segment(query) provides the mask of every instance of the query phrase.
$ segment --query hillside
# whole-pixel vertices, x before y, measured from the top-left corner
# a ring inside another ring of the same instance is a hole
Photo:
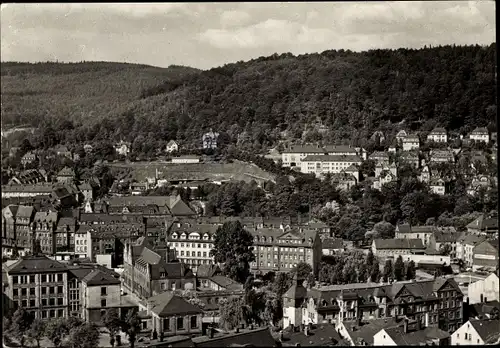
[[[136,99],[142,90],[153,87],[166,80],[174,78],[178,78],[190,73],[196,73],[197,69],[182,67],[159,68],[145,65],[99,62],[75,63],[39,63],[35,64],[25,63],[6,62],[1,64],[2,126],[12,124],[17,125],[26,123],[37,127],[42,119],[53,118],[81,122],[87,125],[101,120],[111,112],[122,109],[126,110],[130,101]]]
[[[428,131],[438,124],[454,131],[467,132],[478,126],[495,127],[496,104],[495,57],[496,46],[448,46],[419,49],[377,50],[358,53],[341,50],[295,56],[289,53],[231,64],[194,74],[187,68],[160,69],[151,67],[102,63],[85,63],[61,73],[48,73],[42,69],[2,66],[2,98],[7,119],[23,124],[45,115],[82,121],[82,126],[75,124],[70,127],[54,127],[59,141],[119,139],[135,140],[137,149],[145,142],[151,143],[175,139],[188,143],[199,143],[202,132],[212,128],[220,132],[226,131],[231,139],[254,150],[275,144],[281,132],[286,131],[288,140],[301,141],[349,142],[360,145],[378,128],[392,135],[401,124],[410,129]],[[320,134],[312,129],[320,123],[328,129]],[[54,70],[65,70],[52,63]]]

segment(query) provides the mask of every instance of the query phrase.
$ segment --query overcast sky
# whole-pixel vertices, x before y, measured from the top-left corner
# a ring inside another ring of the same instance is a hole
[[[370,2],[274,3],[229,3],[81,4],[1,4],[1,61],[112,61],[138,63],[166,67],[171,64],[184,65],[205,69],[237,61],[286,52],[297,54],[344,48],[359,51],[377,48],[421,47],[425,45],[464,44],[477,44],[488,45],[495,41],[495,1],[426,2]]]

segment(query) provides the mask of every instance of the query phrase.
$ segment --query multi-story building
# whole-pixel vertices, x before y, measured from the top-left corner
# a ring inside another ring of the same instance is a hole
[[[20,250],[27,251],[31,249],[33,236],[32,235],[31,226],[35,213],[33,206],[15,205],[9,205],[2,210],[2,246],[3,252],[9,253],[15,245]]]
[[[298,279],[296,272],[294,275],[292,286],[288,290],[283,296],[283,328],[285,329],[289,327],[297,327],[307,322],[304,317],[303,319],[303,314],[307,314],[303,309],[303,307],[306,303],[308,296],[308,291],[303,285],[304,279]]]
[[[434,179],[430,181],[429,186],[432,192],[439,195],[444,195],[446,190],[444,180],[440,178],[436,179]]]
[[[143,299],[154,296],[166,290],[170,290],[192,288],[196,285],[196,280],[192,270],[182,262],[172,262],[175,258],[173,251],[167,245],[154,247],[148,237],[141,237],[134,243],[126,243],[124,255],[124,270],[122,274],[122,282],[123,286],[136,295]]]
[[[411,346],[421,345],[438,346],[446,346],[450,344],[450,333],[434,327],[425,327],[419,322],[413,322],[410,324],[408,319],[404,319],[403,325],[395,327],[387,328],[382,329],[373,336],[373,346],[402,346],[406,345]]]
[[[175,250],[177,258],[182,262],[186,263],[195,273],[200,265],[206,265],[213,264],[214,260],[210,253],[213,247],[215,233],[217,230],[218,226],[214,225],[201,225],[179,224],[181,223],[172,225],[168,239],[168,245]]]
[[[454,153],[450,150],[438,150],[434,149],[430,151],[429,156],[429,162],[432,163],[453,163],[455,162],[455,158]]]
[[[91,259],[92,237],[92,225],[80,225],[75,232],[74,236],[74,253],[77,258],[87,258],[87,257]]]
[[[27,166],[26,165],[36,161],[37,157],[35,153],[31,152],[27,152],[21,159],[21,162],[23,166]]]
[[[499,277],[497,273],[492,273],[484,279],[473,282],[468,285],[468,298],[470,304],[484,303],[490,301],[500,301],[499,286]]]
[[[400,224],[396,226],[395,233],[395,239],[420,239],[424,246],[428,246],[435,249],[435,240],[433,239],[434,233],[439,230],[434,226],[412,226],[408,224]]]
[[[354,186],[357,184],[357,180],[355,176],[349,173],[344,172],[346,171],[342,171],[339,173],[333,174],[332,177],[332,183],[335,184],[336,188],[340,190],[347,191],[348,191]]]
[[[121,283],[119,277],[113,277],[110,273],[101,271],[100,269],[94,269],[81,280],[81,295],[83,311],[83,317],[86,321],[97,322],[102,321],[107,309],[112,308],[117,308],[119,316],[121,316],[120,311],[122,307],[121,294]]]
[[[428,135],[426,140],[431,141],[439,143],[446,143],[448,140],[447,132],[445,128],[439,127],[435,127]]]
[[[483,127],[479,127],[475,129],[470,133],[470,139],[475,141],[478,142],[482,142],[489,143],[490,139],[490,135],[488,129]]]
[[[438,230],[433,233],[435,244],[435,250],[439,250],[446,245],[450,245],[450,256],[452,260],[457,259],[457,244],[460,238],[464,236],[463,233],[451,232],[447,232]]]
[[[372,160],[377,164],[385,165],[389,165],[389,156],[387,152],[377,151],[373,153],[368,157],[368,158]]]
[[[288,167],[296,167],[301,168],[301,164],[302,160],[308,156],[313,155],[320,155],[343,156],[358,156],[361,152],[350,146],[340,145],[326,145],[325,147],[321,147],[318,145],[293,145],[288,148],[284,150],[282,154],[282,158],[283,166]]]
[[[15,184],[9,185],[2,185],[2,191],[1,189],[2,198],[19,197],[33,197],[42,195],[43,196],[50,195],[53,190],[53,183],[41,183],[26,185]]]
[[[45,256],[38,254],[36,255],[24,256],[8,268],[8,296],[13,300],[15,307],[22,307],[39,319],[65,318],[68,317],[68,287],[69,271],[64,265]]]
[[[472,267],[474,255],[473,251],[475,246],[481,243],[487,239],[483,236],[473,235],[468,235],[460,238],[457,244],[457,259],[462,260],[467,267]]]
[[[303,262],[310,264],[315,272],[318,268],[322,253],[321,239],[318,232],[314,230],[303,230],[302,232],[295,230],[284,231],[279,229],[260,229],[248,231],[254,236],[254,248],[255,260],[251,265],[252,271],[256,272],[283,271],[288,272],[294,268],[298,263]]]
[[[487,240],[477,244],[473,250],[473,256],[472,265],[473,271],[481,270],[490,271],[494,271],[498,268],[499,264],[499,260],[498,239],[494,240]]]
[[[419,135],[409,135],[405,137],[402,140],[403,151],[405,151],[418,150],[420,145],[420,140],[418,136]]]
[[[339,173],[353,165],[357,166],[361,164],[361,160],[358,156],[354,155],[310,155],[301,159],[301,172],[307,174],[311,173],[318,176],[322,174],[333,173]]]
[[[384,164],[380,163],[375,166],[375,177],[379,178],[384,171],[388,171],[392,174],[397,178],[397,174],[398,174],[396,165],[394,164]]]
[[[420,164],[420,161],[418,153],[414,151],[409,151],[407,152],[403,152],[399,154],[399,160],[400,164],[403,163],[407,163],[415,168],[419,168]]]
[[[76,176],[74,170],[68,167],[64,167],[57,175],[56,177],[58,183],[67,184],[73,184],[74,181]]]
[[[488,217],[483,214],[475,220],[466,226],[469,233],[476,235],[481,235],[489,237],[493,237],[498,236],[498,218],[492,217]]]
[[[425,247],[421,240],[422,239],[377,239],[373,240],[371,249],[374,255],[381,258],[394,258],[400,255],[404,255],[414,253],[424,253]]]
[[[54,237],[54,233],[56,229],[58,218],[58,212],[36,212],[33,220],[32,227],[33,234],[35,235],[35,239],[39,240],[42,251],[43,252],[50,255],[54,254],[56,249],[56,245]]]
[[[290,294],[284,295],[284,311],[288,318],[284,322],[284,327],[293,323],[290,319],[290,313],[294,313],[301,321],[295,320],[295,324],[307,324],[333,323],[337,326],[344,322],[366,319],[392,318],[403,315],[410,319],[421,323],[428,327],[437,327],[451,333],[463,323],[463,295],[457,283],[452,278],[437,278],[432,280],[418,281],[407,281],[390,284],[366,283],[326,286],[307,290],[306,296],[303,289],[297,297],[306,299],[293,303],[289,301]],[[291,290],[295,287],[294,293],[297,293],[297,286],[293,284]]]

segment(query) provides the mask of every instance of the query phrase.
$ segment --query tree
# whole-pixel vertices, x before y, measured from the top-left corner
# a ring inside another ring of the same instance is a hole
[[[28,332],[28,336],[31,340],[36,342],[38,348],[39,346],[40,348],[40,342],[45,335],[45,322],[39,319],[35,319],[32,324]]]
[[[22,142],[19,151],[21,156],[22,156],[27,153],[33,150],[34,149],[32,145],[28,139],[26,137]]]
[[[244,310],[245,304],[241,298],[232,297],[220,307],[220,321],[221,325],[228,329],[232,329],[240,325],[240,324],[244,319]]]
[[[85,323],[75,327],[70,330],[69,334],[69,338],[68,342],[71,348],[92,348],[98,346],[100,333],[97,327],[94,323]]]
[[[378,262],[376,262],[372,265],[370,277],[371,282],[378,282],[380,277],[380,266]]]
[[[392,278],[393,274],[393,269],[392,260],[388,259],[386,262],[384,266],[383,275],[383,280],[384,282],[388,282],[389,279]]]
[[[22,347],[24,347],[25,340],[28,338],[28,331],[32,324],[34,319],[32,315],[25,310],[25,309],[21,307],[16,310],[13,315],[10,326],[10,332],[11,336],[18,340]]]
[[[299,262],[295,268],[291,271],[293,273],[297,273],[297,278],[300,279],[307,279],[312,272],[313,270],[311,266],[307,263],[303,262]]]
[[[399,281],[403,280],[404,274],[404,263],[402,258],[400,254],[396,260],[396,261],[394,265],[394,279],[397,281]]]
[[[416,268],[415,263],[412,259],[408,264],[406,270],[406,280],[410,280],[415,279],[416,275]]]
[[[371,249],[370,249],[368,253],[366,258],[366,262],[367,266],[371,269],[371,267],[375,261],[375,257]]]
[[[291,287],[292,283],[292,279],[289,274],[281,272],[275,276],[275,277],[274,281],[272,285],[272,291],[277,294],[275,295],[280,299],[281,299],[284,293]]]
[[[50,321],[46,324],[45,330],[45,334],[48,339],[53,343],[55,347],[60,347],[63,341],[69,333],[69,328],[65,320],[61,319]]]
[[[195,291],[189,290],[185,290],[181,293],[181,297],[182,297],[188,302],[193,305],[197,306],[202,309],[205,307],[205,303],[197,296],[197,292]]]
[[[380,221],[374,225],[373,229],[375,233],[374,238],[390,239],[395,237],[395,227],[391,223],[384,221]]]
[[[131,348],[135,348],[135,342],[137,338],[137,334],[140,332],[141,328],[141,323],[139,319],[135,310],[132,309],[128,311],[126,318],[122,323],[122,331],[126,333],[128,337],[130,345]]]
[[[255,257],[253,253],[253,236],[246,230],[245,230],[239,221],[230,221],[225,223],[217,229],[215,236],[214,245],[211,254],[216,262],[224,264],[223,269],[226,276],[240,283],[244,283],[250,274],[250,263],[254,261]]]
[[[105,315],[103,319],[103,323],[104,325],[108,330],[110,338],[110,343],[112,347],[114,347],[115,339],[116,334],[118,333],[122,325],[122,323],[119,317],[117,310],[115,308],[111,308],[107,310]]]
[[[440,254],[444,256],[449,256],[452,250],[452,248],[450,244],[446,243],[447,244],[441,244],[439,250]]]

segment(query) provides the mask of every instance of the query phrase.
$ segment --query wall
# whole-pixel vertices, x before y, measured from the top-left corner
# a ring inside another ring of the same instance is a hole
[[[413,260],[416,264],[420,262],[424,262],[443,264],[444,262],[447,266],[451,264],[451,258],[450,256],[438,255],[425,255],[405,254],[401,254],[403,261],[409,261]],[[399,255],[395,255],[395,259],[398,258]]]
[[[386,332],[386,331],[382,329],[377,333],[373,336],[374,342],[374,346],[397,346],[397,345],[393,340]]]
[[[193,335],[200,334],[202,331],[202,316],[198,314],[199,315],[180,316],[176,316],[161,318],[155,313],[151,313],[152,317],[152,330],[156,330],[159,335],[162,332],[164,332],[164,336],[188,335],[192,334]],[[183,318],[184,329],[177,329],[177,318]],[[191,328],[191,317],[196,316],[197,324],[196,328]],[[164,331],[164,319],[169,319],[169,331]]]
[[[451,334],[451,345],[484,345],[484,343],[477,332],[472,326],[469,322],[468,322],[463,325],[457,330]]]
[[[499,287],[499,279],[496,274],[492,274],[483,280],[475,282],[469,284],[468,289],[469,304],[474,304],[483,302],[496,300],[500,300],[500,296],[498,291]]]
[[[121,297],[120,284],[115,285],[91,286],[86,286],[85,296],[85,301],[86,309],[91,308],[101,308],[101,299],[106,299],[106,308],[113,307],[117,307],[121,305]],[[101,287],[107,287],[107,293],[105,296],[101,296]]]

